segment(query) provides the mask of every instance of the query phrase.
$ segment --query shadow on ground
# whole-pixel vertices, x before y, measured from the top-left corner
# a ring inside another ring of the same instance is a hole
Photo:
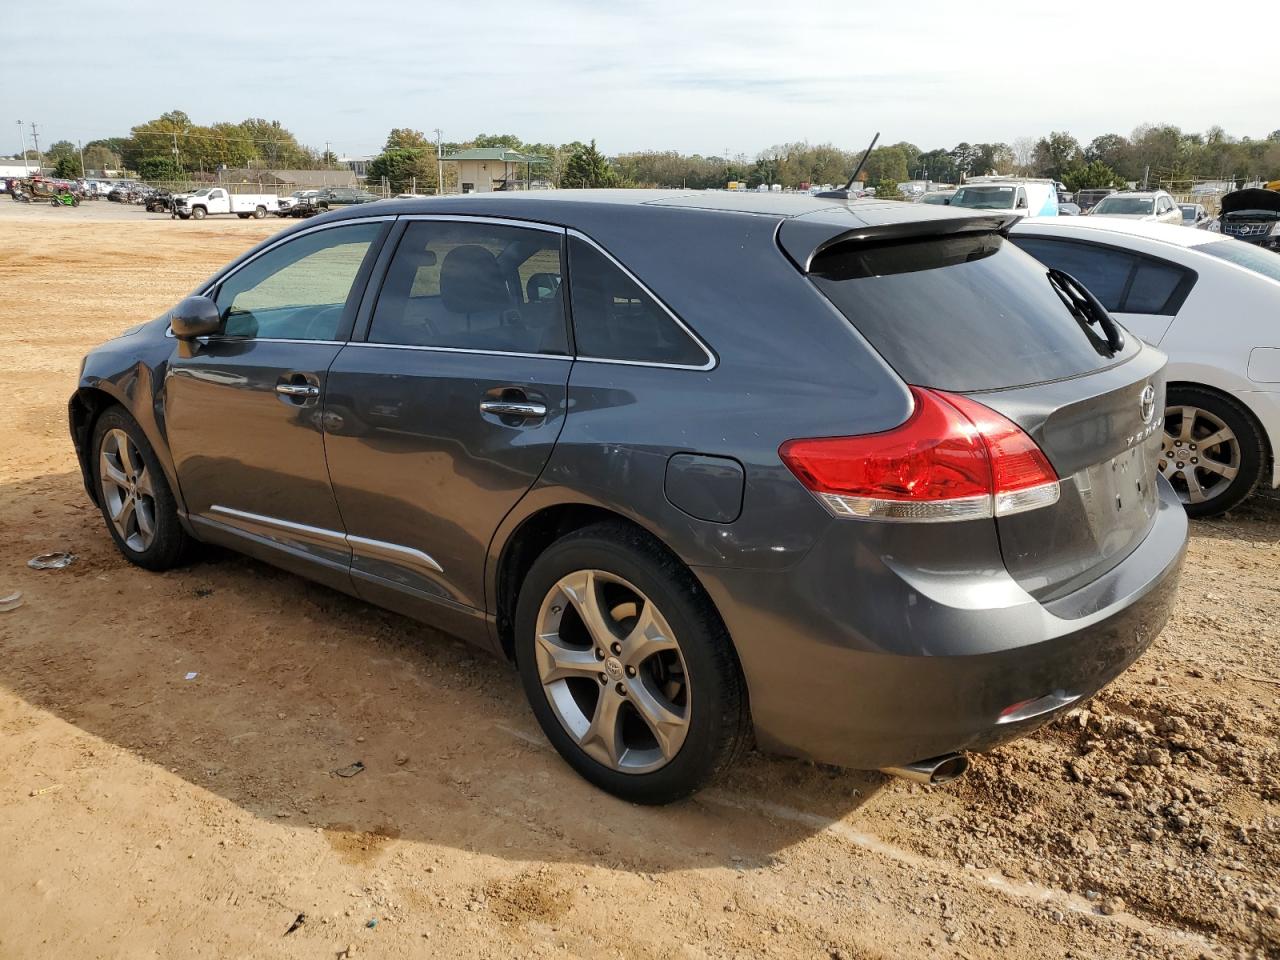
[[[626,804],[585,785],[547,746],[525,703],[513,668],[429,628],[251,560],[212,549],[186,568],[158,576],[131,566],[118,555],[75,473],[66,471],[0,487],[0,528],[15,532],[0,547],[0,594],[22,589],[25,605],[0,617],[0,683],[26,701],[264,819],[321,826],[344,857],[375,856],[382,838],[401,837],[514,859],[600,863],[653,872],[701,866],[758,864],[857,809],[885,782],[878,773],[839,772],[753,754],[715,791],[668,809],[647,809]],[[56,550],[70,550],[78,559],[62,571],[32,571],[25,564],[30,555]],[[347,779],[333,772],[358,761],[365,770]],[[779,806],[804,810],[803,819],[776,815]]]

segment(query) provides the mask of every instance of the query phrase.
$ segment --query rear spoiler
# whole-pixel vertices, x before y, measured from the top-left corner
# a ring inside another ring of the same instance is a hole
[[[880,244],[962,234],[995,233],[1005,236],[1020,217],[1003,215],[967,215],[941,216],[937,207],[919,211],[909,203],[893,202],[884,204],[850,205],[847,210],[861,225],[851,226],[849,216],[832,216],[829,211],[784,220],[778,230],[777,241],[782,250],[802,272],[808,273],[815,257],[837,245],[852,244]],[[891,211],[884,208],[899,208]]]

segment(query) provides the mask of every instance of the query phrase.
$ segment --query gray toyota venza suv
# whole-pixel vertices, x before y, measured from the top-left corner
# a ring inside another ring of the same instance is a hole
[[[635,802],[658,803],[685,796],[727,768],[751,739],[779,753],[940,781],[963,770],[969,752],[1019,737],[1101,688],[1139,655],[1166,622],[1186,542],[1185,512],[1154,466],[1160,450],[1165,357],[1119,329],[1088,291],[1009,244],[1005,218],[934,206],[722,193],[551,191],[373,203],[332,213],[279,234],[231,263],[168,313],[100,346],[85,359],[69,420],[85,483],[121,553],[154,571],[177,565],[193,540],[224,545],[461,636],[515,662],[536,719],[563,758],[592,783]]]

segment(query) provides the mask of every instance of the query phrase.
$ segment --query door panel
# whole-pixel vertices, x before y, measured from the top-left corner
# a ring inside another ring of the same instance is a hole
[[[166,423],[178,479],[191,518],[245,529],[249,526],[228,511],[337,533],[337,539],[318,537],[285,527],[271,528],[259,521],[251,531],[326,561],[346,564],[349,550],[341,539],[343,529],[325,467],[319,392],[327,370],[342,346],[335,343],[286,343],[258,340],[215,339],[196,346],[189,357],[175,356],[165,383]],[[278,386],[305,386],[316,390],[316,396],[293,396],[276,392]]]
[[[177,477],[191,520],[203,537],[233,544],[290,566],[315,564],[307,573],[348,590],[350,549],[326,470],[322,418],[326,375],[353,323],[355,310],[387,223],[371,221],[307,231],[264,251],[223,277],[213,295],[222,319],[222,334],[189,342],[177,340],[164,385],[164,414]],[[273,549],[292,562],[272,557]]]
[[[443,351],[355,343],[342,350],[330,369],[325,408],[325,441],[330,477],[353,549],[352,568],[357,590],[366,594],[366,584],[377,581],[422,598],[484,610],[484,557],[495,528],[541,473],[563,424],[567,401],[568,359]],[[545,416],[529,418],[481,411],[481,403],[542,405]]]
[[[366,296],[360,326],[365,341],[348,344],[331,367],[326,399],[325,442],[329,472],[353,550],[352,574],[360,594],[457,631],[442,616],[484,617],[484,561],[494,530],[542,472],[564,422],[570,361],[562,293],[563,231],[482,219],[406,217],[380,261],[377,295]]]

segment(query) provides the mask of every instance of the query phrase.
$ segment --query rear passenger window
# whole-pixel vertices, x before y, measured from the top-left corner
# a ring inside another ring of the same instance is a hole
[[[569,243],[572,312],[577,356],[588,358],[701,367],[710,362],[707,353],[672,316],[610,259],[587,242],[571,236]]]
[[[1016,245],[1049,267],[1064,271],[1079,280],[1103,305],[1108,311],[1120,312],[1129,276],[1137,258],[1110,248],[1035,238],[1024,238],[1014,236],[1013,240]]]
[[[1133,313],[1162,314],[1169,312],[1166,307],[1183,279],[1184,271],[1170,264],[1147,260],[1139,260],[1124,306],[1124,312]]]
[[[1131,254],[1106,246],[1028,237],[1013,237],[1015,243],[1047,266],[1065,271],[1081,281],[1111,312],[1171,315],[1177,312],[1194,282],[1194,273],[1171,263]]]
[[[444,221],[416,221],[409,224],[399,242],[380,291],[367,340],[374,343],[515,353],[562,355],[568,354],[564,306],[561,291],[561,233],[501,225]]]

